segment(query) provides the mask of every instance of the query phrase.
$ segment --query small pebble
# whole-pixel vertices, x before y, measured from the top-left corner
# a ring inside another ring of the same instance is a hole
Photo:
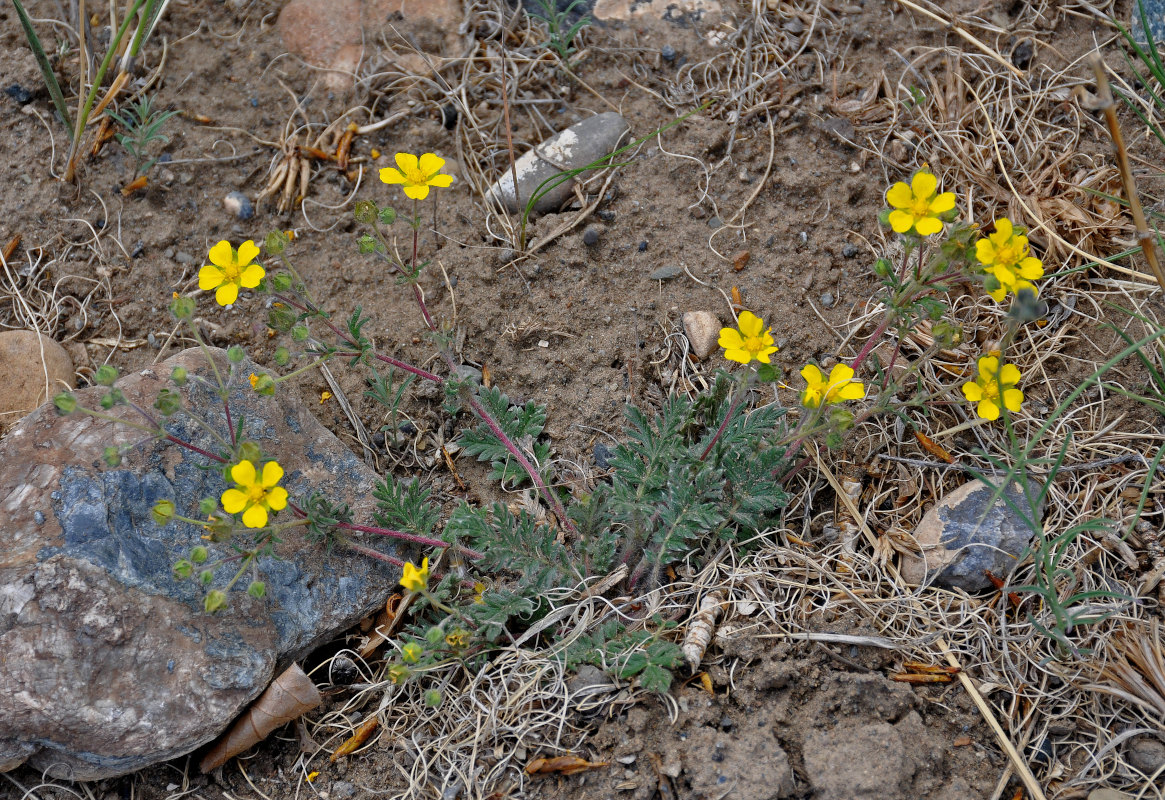
[[[691,216],[696,219],[703,219],[706,215],[706,211],[701,207],[697,206],[697,207],[691,210]]]
[[[709,311],[684,312],[681,318],[685,333],[697,358],[702,359],[707,358],[716,348],[721,327],[719,319],[715,314]]]
[[[664,45],[660,51],[661,58],[665,61],[670,62],[674,61],[676,54],[676,50],[670,45]]]
[[[459,117],[459,113],[457,107],[453,104],[447,104],[441,108],[442,120],[443,126],[448,130],[452,130],[456,127]]]
[[[639,252],[645,252],[648,246],[648,242],[646,240],[639,242],[638,249]]]
[[[612,454],[611,450],[603,443],[595,443],[593,451],[593,456],[596,467],[603,469],[607,468]]]
[[[678,276],[683,273],[683,269],[675,265],[666,265],[653,271],[648,277],[652,280],[667,280]]]
[[[257,97],[252,97],[249,101],[252,107],[257,108],[259,105],[259,101]]]
[[[144,242],[141,240],[137,240],[133,245],[131,249],[131,257],[136,258],[140,257],[144,250]]]
[[[164,251],[164,256],[167,260],[171,260],[175,258],[175,250],[172,246]]]
[[[405,436],[410,437],[417,433],[417,428],[410,422],[401,422],[399,427],[400,433]]]
[[[713,217],[708,220],[707,224],[710,228],[715,229],[721,228],[723,224],[719,217]]]
[[[13,101],[22,106],[28,104],[32,98],[32,92],[18,84],[10,84],[4,91]]]
[[[147,340],[149,347],[153,349],[157,349],[159,345],[156,337],[153,332],[149,332],[147,336]]]
[[[254,208],[249,198],[241,192],[237,191],[232,191],[224,197],[223,204],[226,209],[237,216],[240,220],[250,220],[254,215]]]
[[[157,163],[161,164],[165,164],[170,163],[173,159],[172,154],[168,152],[163,152],[159,157]]]
[[[859,250],[854,244],[848,242],[843,245],[842,252],[843,257],[848,259],[853,258],[858,254]]]
[[[601,234],[601,230],[595,226],[588,226],[584,231],[582,236],[583,242],[586,246],[593,246],[597,244]]]
[[[720,718],[719,724],[720,728],[725,731],[731,731],[734,726],[733,720],[729,716],[725,715]]]
[[[822,294],[820,298],[820,301],[823,307],[828,308],[832,308],[837,300],[832,293],[827,291]]]
[[[178,179],[181,184],[188,184],[192,182],[193,178],[192,173],[186,172],[180,174]]]
[[[501,266],[506,266],[514,260],[515,254],[514,250],[508,248],[504,248],[499,251],[497,256],[498,262]]]
[[[343,799],[354,797],[356,792],[356,786],[350,782],[344,781],[333,781],[330,787],[332,797]]]
[[[600,219],[606,222],[612,222],[616,217],[616,212],[608,209],[598,211],[598,215]]]
[[[45,514],[42,511],[38,510],[34,512],[34,521],[39,525],[43,525],[46,520]]]
[[[385,451],[386,437],[385,432],[379,432],[374,434],[371,438],[372,443],[375,448],[380,451]]]
[[[192,255],[184,251],[179,251],[174,255],[174,260],[181,264],[192,264],[195,260]]]

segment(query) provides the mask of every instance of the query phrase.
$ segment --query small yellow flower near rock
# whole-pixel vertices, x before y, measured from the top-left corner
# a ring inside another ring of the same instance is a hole
[[[249,377],[249,381],[253,389],[256,388],[260,379],[260,376],[252,372]]]
[[[371,148],[370,154],[372,159],[379,159],[381,154],[379,150],[375,148]]]
[[[326,390],[321,392],[320,399],[320,404],[324,403],[333,396],[331,392]]]
[[[429,567],[428,558],[424,557],[420,570],[409,561],[404,565],[403,574],[400,583],[406,590],[414,592],[422,592],[427,588],[427,584],[429,577]]]
[[[199,273],[199,288],[205,291],[216,290],[215,299],[222,306],[231,305],[237,300],[240,288],[256,288],[265,274],[265,270],[253,262],[261,250],[250,240],[243,242],[236,251],[227,240],[219,242],[209,250],[208,257],[211,263],[202,267]]]
[[[1000,285],[987,293],[997,302],[1002,302],[1008,292],[1015,294],[1024,289],[1037,293],[1037,288],[1030,282],[1043,276],[1042,262],[1030,254],[1028,237],[1016,232],[1011,221],[1005,217],[995,221],[995,232],[976,242],[976,256],[986,272],[994,276]]]
[[[421,200],[427,197],[430,187],[450,187],[453,176],[439,173],[446,161],[432,153],[425,153],[418,157],[408,153],[398,153],[394,156],[397,166],[380,169],[380,178],[382,182],[392,185],[401,185],[406,196],[415,200]]]
[[[938,216],[955,208],[955,194],[947,192],[936,195],[937,181],[934,175],[924,168],[914,175],[909,186],[903,182],[897,182],[886,192],[886,200],[894,209],[889,215],[889,222],[895,232],[903,234],[913,230],[923,237],[941,232],[944,223]]]
[[[831,404],[865,397],[866,390],[862,382],[853,380],[855,374],[853,369],[847,365],[839,363],[833,367],[827,381],[819,368],[812,364],[806,365],[800,372],[807,385],[801,396],[801,403],[807,408],[817,408],[824,404]]]
[[[243,524],[249,528],[262,528],[268,524],[268,512],[281,510],[287,506],[288,492],[277,484],[283,476],[283,468],[275,461],[266,462],[260,475],[251,461],[243,460],[231,467],[230,475],[238,486],[226,490],[221,497],[222,506],[228,514],[242,513]]]
[[[317,771],[313,771],[306,776],[305,780],[310,783],[314,782],[320,773]]]
[[[726,359],[746,364],[756,360],[766,364],[770,363],[769,355],[778,350],[771,335],[771,329],[765,329],[763,320],[748,311],[742,311],[738,318],[738,330],[731,328],[721,328],[718,344],[725,350],[724,355]]]
[[[963,384],[962,391],[969,402],[978,403],[977,410],[978,416],[992,422],[1000,417],[1001,405],[1014,413],[1020,411],[1024,397],[1023,392],[1015,387],[1021,378],[1018,368],[1011,364],[1004,364],[1001,369],[999,358],[994,356],[983,356],[978,359],[978,376],[975,381]]]

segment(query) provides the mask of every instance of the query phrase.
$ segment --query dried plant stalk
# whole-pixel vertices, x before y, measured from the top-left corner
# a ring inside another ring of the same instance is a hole
[[[293,664],[279,676],[235,723],[227,734],[220,739],[200,762],[200,771],[206,773],[220,766],[265,738],[276,729],[315,708],[322,702],[322,698],[314,683],[297,665]]]
[[[681,647],[685,660],[693,672],[698,668],[713,636],[716,622],[726,599],[723,589],[708,593],[700,602],[697,613],[693,616]]]

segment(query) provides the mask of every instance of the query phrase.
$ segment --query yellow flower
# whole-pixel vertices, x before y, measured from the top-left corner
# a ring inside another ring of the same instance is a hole
[[[408,153],[398,153],[394,156],[397,166],[380,169],[380,180],[387,184],[400,184],[407,197],[416,200],[424,199],[428,195],[430,186],[447,187],[451,185],[452,176],[439,173],[446,161],[432,153],[425,153],[418,157]]]
[[[403,587],[407,590],[415,592],[420,592],[426,589],[429,576],[429,568],[428,559],[426,556],[423,560],[420,570],[410,562],[405,563],[402,578],[400,582]]]
[[[800,372],[808,385],[801,395],[801,402],[807,408],[817,408],[823,404],[831,404],[853,399],[865,398],[865,388],[862,382],[853,380],[854,370],[847,365],[841,363],[834,365],[827,381],[817,366],[810,364],[804,367]]]
[[[445,640],[446,644],[452,648],[458,649],[462,649],[468,646],[470,637],[469,632],[461,628],[457,628],[446,635]]]
[[[250,460],[243,460],[231,467],[230,475],[238,486],[226,490],[221,497],[223,508],[229,514],[242,513],[243,524],[249,528],[262,528],[268,524],[268,512],[281,510],[287,506],[288,494],[285,489],[277,485],[283,476],[283,468],[275,461],[267,462],[263,467],[261,475],[257,473],[255,465]]]
[[[199,288],[205,291],[216,289],[215,299],[221,306],[232,305],[237,299],[240,288],[255,288],[265,274],[264,268],[252,262],[261,252],[251,239],[243,242],[236,251],[227,240],[219,242],[210,249],[208,256],[211,263],[202,267],[199,273]]]
[[[260,378],[260,376],[252,372],[249,377],[249,381],[253,389],[257,388]]]
[[[1007,217],[995,220],[995,233],[976,242],[976,257],[983,265],[986,272],[994,276],[999,284],[998,288],[989,291],[990,296],[997,302],[1002,302],[1008,292],[1015,294],[1024,288],[1038,293],[1031,281],[1044,276],[1041,260],[1030,255],[1027,236],[1016,233],[1011,221]]]
[[[969,402],[978,403],[977,410],[978,416],[989,421],[993,421],[999,418],[1001,404],[1013,413],[1020,411],[1024,397],[1023,392],[1015,388],[1021,377],[1018,368],[1011,364],[1005,364],[1000,369],[1000,359],[994,356],[985,356],[978,359],[978,376],[975,381],[963,384],[962,391]]]
[[[754,359],[766,364],[770,363],[769,355],[778,349],[774,344],[770,329],[764,329],[764,321],[746,310],[738,316],[738,330],[730,328],[721,328],[718,344],[725,349],[724,358],[748,365]]]
[[[893,230],[898,233],[906,233],[912,230],[923,236],[939,233],[944,226],[938,216],[955,208],[955,194],[947,192],[936,195],[937,183],[936,177],[924,168],[914,175],[909,186],[903,182],[897,182],[886,193],[887,202],[895,209],[889,215],[889,221]]]

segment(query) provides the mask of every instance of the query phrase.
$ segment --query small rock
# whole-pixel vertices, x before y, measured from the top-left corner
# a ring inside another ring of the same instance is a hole
[[[1126,757],[1129,764],[1147,775],[1153,775],[1165,766],[1165,744],[1160,739],[1149,736],[1135,737],[1130,744]]]
[[[583,244],[589,247],[596,245],[599,241],[602,231],[596,226],[588,226],[584,231],[582,237]]]
[[[638,246],[638,252],[645,252],[648,247],[648,241],[641,241]]]
[[[1141,0],[1141,6],[1149,23],[1150,31],[1155,42],[1159,44],[1165,41],[1165,0]],[[1137,2],[1131,2],[1131,23],[1130,27],[1132,35],[1143,48],[1147,45],[1147,36],[1142,24]]]
[[[691,344],[693,353],[701,360],[707,358],[717,347],[720,331],[722,327],[719,319],[714,313],[707,311],[684,312],[682,316],[682,323],[687,337]]]
[[[614,112],[606,112],[588,118],[554,135],[523,155],[516,161],[514,170],[506,169],[498,180],[488,190],[487,195],[495,202],[499,202],[512,213],[525,206],[533,192],[547,179],[567,171],[587,165],[614,151],[620,140],[629,132],[629,125],[622,116]],[[575,181],[572,177],[539,197],[534,204],[534,211],[544,213],[558,209],[571,194]],[[515,194],[513,171],[517,174],[518,186]]]
[[[691,216],[695,219],[703,219],[707,213],[703,207],[699,206],[693,208],[691,212]]]
[[[234,214],[241,220],[250,220],[254,215],[254,209],[251,201],[244,193],[237,191],[232,191],[224,197],[223,202],[224,207],[230,212]]]
[[[959,588],[971,594],[993,588],[984,571],[1003,577],[1008,574],[1033,537],[1032,528],[1000,497],[987,509],[994,490],[982,482],[972,481],[944,495],[925,515],[913,533],[922,551],[921,556],[907,555],[902,558],[901,572],[907,583],[920,584],[925,581],[944,588]],[[1013,482],[1006,490],[1011,503],[1020,509],[1029,507],[1019,484]]]
[[[675,265],[666,265],[657,269],[650,273],[649,278],[653,280],[667,280],[683,274],[683,269]]]
[[[843,257],[849,259],[856,257],[860,250],[853,244],[848,242],[843,245],[842,252]]]
[[[67,351],[58,343],[52,339],[32,331],[22,330],[0,331],[0,385],[5,389],[0,394],[0,421],[14,422],[17,416],[28,413],[59,392],[73,388],[74,365]]]
[[[185,265],[192,264],[195,260],[192,255],[184,251],[179,251],[175,254],[174,259],[177,263]]]
[[[508,266],[515,258],[515,251],[509,248],[502,248],[497,253],[497,260],[500,266]]]
[[[441,107],[442,123],[443,127],[447,130],[452,130],[456,127],[459,117],[459,112],[455,104],[449,103]]]
[[[751,255],[750,250],[743,250],[736,253],[733,258],[733,267],[735,271],[740,271],[744,269],[750,261]]]
[[[28,104],[32,99],[32,92],[18,84],[10,84],[4,91],[13,101],[22,106]]]
[[[827,291],[820,296],[820,302],[824,308],[831,308],[836,304],[836,299],[832,293]]]
[[[723,730],[727,732],[732,730],[734,726],[734,722],[729,716],[723,715],[719,722],[719,727]]]
[[[663,60],[669,62],[675,61],[676,53],[675,48],[670,45],[664,45],[660,51],[660,55]]]
[[[480,385],[483,379],[483,374],[481,370],[471,365],[463,364],[456,367],[456,374],[462,380],[469,381]]]
[[[1087,800],[1136,800],[1133,795],[1110,788],[1099,788],[1091,791],[1087,797]]]
[[[609,464],[609,460],[612,455],[612,451],[604,443],[595,443],[593,450],[593,457],[597,468],[606,469]]]
[[[333,781],[330,787],[331,797],[336,798],[343,799],[354,797],[356,793],[356,786],[352,783],[345,781]]]
[[[707,224],[710,228],[714,229],[718,229],[723,226],[723,223],[719,217],[715,216],[708,220]]]
[[[601,220],[605,222],[613,222],[616,217],[616,212],[609,209],[599,210],[598,215]]]

